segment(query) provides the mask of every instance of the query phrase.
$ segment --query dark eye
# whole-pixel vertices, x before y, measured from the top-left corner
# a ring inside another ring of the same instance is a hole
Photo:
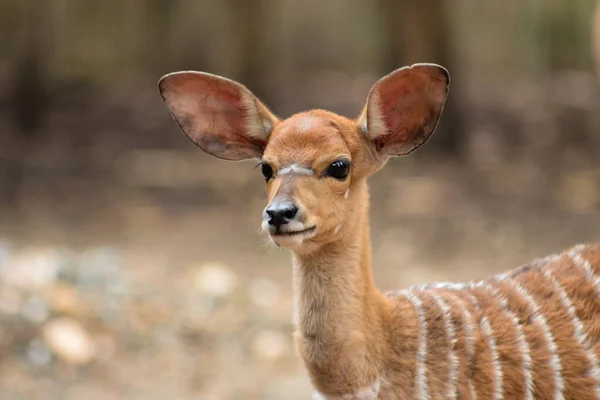
[[[338,160],[334,162],[328,167],[327,171],[327,175],[339,180],[344,180],[348,176],[350,168],[350,162],[347,160],[341,159],[343,160]]]
[[[266,181],[269,181],[273,176],[273,170],[271,166],[268,164],[264,163],[261,165],[262,173]]]

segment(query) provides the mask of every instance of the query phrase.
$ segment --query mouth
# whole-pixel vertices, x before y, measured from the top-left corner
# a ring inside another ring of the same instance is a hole
[[[271,234],[272,237],[291,237],[299,235],[308,235],[312,233],[316,230],[316,226],[312,226],[312,227],[306,229],[294,231],[277,231]]]

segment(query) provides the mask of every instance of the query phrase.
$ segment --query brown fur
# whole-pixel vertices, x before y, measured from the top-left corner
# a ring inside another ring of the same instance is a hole
[[[457,389],[457,396],[461,399],[473,399],[468,382],[473,373],[472,365],[469,361],[467,353],[469,345],[467,341],[471,339],[467,337],[467,325],[470,323],[475,324],[474,309],[468,306],[469,302],[465,303],[459,302],[460,296],[447,290],[436,290],[435,292],[443,298],[449,306],[452,319],[456,335],[456,341],[454,345],[454,350],[457,355],[459,368],[458,370]],[[466,308],[471,322],[467,321],[464,313]],[[475,338],[471,341],[475,342],[481,339]]]
[[[525,391],[522,369],[522,357],[517,342],[517,332],[512,322],[506,313],[502,310],[497,298],[492,297],[485,289],[474,289],[473,294],[477,299],[481,309],[481,314],[487,317],[493,332],[492,336],[502,369],[503,392],[506,398],[519,398]]]
[[[555,343],[560,363],[566,399],[592,399],[600,376],[591,376],[590,350],[600,355],[600,294],[591,277],[565,254],[550,261],[531,263],[505,275],[477,284],[452,287],[411,288],[397,293],[381,294],[372,279],[367,178],[382,167],[390,156],[407,155],[425,142],[433,132],[443,108],[449,80],[446,70],[430,64],[399,69],[374,84],[361,115],[355,121],[323,110],[308,111],[280,121],[242,85],[213,75],[189,72],[168,75],[160,81],[161,94],[178,125],[193,142],[212,155],[231,161],[257,157],[274,172],[265,184],[268,202],[290,198],[299,209],[296,222],[312,234],[270,235],[275,244],[292,250],[294,295],[295,344],[316,390],[326,399],[419,399],[419,383],[424,377],[428,399],[442,399],[450,397],[492,399],[498,385],[504,398],[527,398],[525,358],[520,340],[526,339],[531,359],[533,397],[550,400],[559,386],[552,365],[551,343]],[[578,341],[571,314],[542,272],[550,272],[573,303],[573,310],[582,323],[590,343],[587,350]],[[327,176],[328,166],[342,157],[351,161],[350,174],[343,180]],[[597,275],[600,271],[600,250],[589,247],[577,250]],[[519,284],[535,300],[551,331],[544,331],[539,318],[535,318],[532,305],[513,284]],[[425,342],[424,376],[419,375],[419,355]],[[277,175],[284,169],[293,167],[305,172]],[[456,361],[456,388],[449,382]],[[472,358],[466,352],[472,346]]]
[[[450,350],[450,344],[448,340],[446,326],[442,310],[438,306],[433,299],[426,291],[420,297],[422,300],[428,328],[427,343],[431,349],[437,349],[437,351],[428,351],[426,362],[426,371],[427,381],[431,391],[441,395],[447,393],[447,378],[449,374],[449,362],[448,358]]]

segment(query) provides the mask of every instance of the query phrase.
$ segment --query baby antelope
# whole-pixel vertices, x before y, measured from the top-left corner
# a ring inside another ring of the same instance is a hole
[[[600,399],[600,246],[580,245],[485,280],[466,283],[436,283],[382,294],[375,286],[372,277],[367,178],[384,166],[391,156],[406,156],[431,138],[443,110],[449,87],[449,74],[443,67],[431,64],[417,64],[394,71],[374,84],[358,119],[349,119],[324,110],[302,112],[281,121],[243,85],[225,78],[201,72],[178,72],[167,75],[159,81],[160,94],[182,132],[206,153],[228,161],[259,159],[268,201],[262,216],[262,228],[275,245],[291,250],[293,272],[295,343],[316,391],[315,399]]]

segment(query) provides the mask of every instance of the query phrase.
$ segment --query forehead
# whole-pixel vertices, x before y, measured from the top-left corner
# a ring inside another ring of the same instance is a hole
[[[277,161],[280,165],[295,163],[310,165],[320,161],[328,161],[333,158],[341,156],[351,157],[351,150],[348,145],[347,140],[342,134],[343,127],[336,121],[326,115],[303,113],[291,117],[278,125],[272,133],[264,154],[265,161]]]

